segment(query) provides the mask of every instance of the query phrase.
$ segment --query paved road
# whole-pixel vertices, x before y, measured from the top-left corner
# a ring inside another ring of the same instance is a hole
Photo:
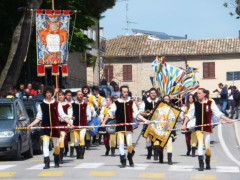
[[[231,180],[236,180],[240,179],[240,173],[239,169],[240,165],[240,150],[238,146],[233,125],[225,125],[214,128],[214,133],[211,137],[212,161],[211,163],[212,169],[207,171],[200,172],[197,170],[198,166],[198,161],[197,157],[194,158],[185,156],[186,151],[185,138],[179,131],[176,142],[172,145],[174,146],[173,160],[174,164],[170,166],[166,163],[160,164],[156,161],[146,159],[145,139],[141,138],[136,148],[136,152],[134,159],[135,167],[133,168],[128,167],[123,169],[119,168],[120,161],[119,160],[119,156],[114,157],[108,156],[109,157],[104,156],[105,152],[105,149],[103,145],[96,147],[91,147],[91,150],[86,151],[84,160],[76,160],[75,158],[65,157],[64,159],[65,163],[59,168],[51,168],[47,170],[42,170],[43,164],[42,155],[38,155],[31,159],[23,159],[20,161],[2,160],[0,163],[0,178],[7,179],[39,179],[37,178],[53,179],[108,179],[112,178],[117,179],[153,179],[157,178],[182,180],[193,179],[213,180],[215,179],[226,180],[227,178],[231,178]],[[135,131],[133,143],[137,138],[137,137],[140,132],[140,127]],[[53,157],[51,157],[52,165],[53,167]]]

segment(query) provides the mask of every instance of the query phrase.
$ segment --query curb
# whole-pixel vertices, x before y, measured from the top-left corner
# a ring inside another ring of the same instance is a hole
[[[237,123],[240,123],[238,122],[234,122],[235,133],[238,145],[239,147],[240,145],[240,135],[239,132],[240,134]]]

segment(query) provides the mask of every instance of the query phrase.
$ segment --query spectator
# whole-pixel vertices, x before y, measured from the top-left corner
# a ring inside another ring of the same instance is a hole
[[[232,119],[235,112],[234,111],[234,105],[235,103],[233,97],[233,86],[230,86],[228,89],[228,104],[229,102],[231,116],[229,117]]]
[[[32,95],[30,91],[27,87],[27,89],[25,89],[25,93],[23,95],[23,100],[25,101],[29,101],[33,99],[33,93]]]
[[[37,94],[35,90],[33,88],[32,90],[32,85],[33,84],[29,83],[28,82],[27,89],[29,89],[31,94],[34,95],[36,95]],[[26,90],[25,89],[25,91],[26,91]]]
[[[143,96],[142,97],[142,101],[146,101],[148,97],[148,92],[149,91],[145,90]]]
[[[13,92],[13,88],[12,87],[8,88],[8,89],[7,93],[6,98],[15,98],[15,96]]]
[[[161,99],[161,93],[160,88],[157,88],[157,97]]]
[[[120,94],[119,87],[116,83],[116,85],[114,85],[114,90],[111,95],[112,96],[118,96],[118,98],[120,98]]]
[[[240,101],[240,93],[236,86],[233,86],[232,89],[232,94],[234,102],[234,106],[235,114],[236,114],[235,119],[238,119],[238,114],[239,116],[238,109]]]
[[[43,92],[44,88],[45,87],[43,83],[40,84],[38,89],[42,90],[40,91]],[[41,92],[41,94],[42,94],[42,93]]]
[[[228,114],[226,110],[228,105],[228,91],[226,86],[225,86],[221,83],[218,84],[218,85],[221,90],[221,92],[218,91],[218,92],[220,95],[220,111],[224,113],[226,117],[227,116],[228,118]]]
[[[20,92],[19,93],[16,87],[13,89],[13,94],[14,94],[16,98],[21,99],[22,99],[22,96]]]
[[[118,84],[116,82],[112,80],[110,83],[111,86],[113,87]]]
[[[43,93],[44,92],[40,89],[37,90],[37,95],[33,96],[32,100],[36,102],[43,102],[44,98]]]
[[[100,84],[101,85],[106,85],[107,86],[108,85],[106,80],[104,76]]]

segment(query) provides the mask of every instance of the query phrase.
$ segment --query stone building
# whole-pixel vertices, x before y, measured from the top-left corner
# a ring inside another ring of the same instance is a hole
[[[211,93],[211,97],[216,97],[217,95],[211,92],[218,87],[218,83],[221,82],[224,84],[240,86],[240,42],[239,38],[227,38],[205,39],[160,39],[153,36],[141,34],[137,34],[133,35],[124,35],[113,38],[106,41],[106,50],[103,57],[104,66],[101,73],[109,82],[112,80],[116,81],[119,85],[128,85],[134,96],[141,96],[143,90],[147,90],[153,86],[157,87],[157,83],[154,82],[154,73],[151,64],[156,57],[166,56],[166,62],[175,66],[178,67],[186,68],[186,65],[198,68],[197,78],[200,82],[200,86],[208,89]],[[151,79],[153,79],[153,85],[151,80]]]

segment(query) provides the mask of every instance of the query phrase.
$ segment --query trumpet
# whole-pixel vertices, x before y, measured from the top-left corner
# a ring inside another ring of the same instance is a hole
[[[146,113],[148,117],[151,113],[151,110],[147,110],[143,113]]]

